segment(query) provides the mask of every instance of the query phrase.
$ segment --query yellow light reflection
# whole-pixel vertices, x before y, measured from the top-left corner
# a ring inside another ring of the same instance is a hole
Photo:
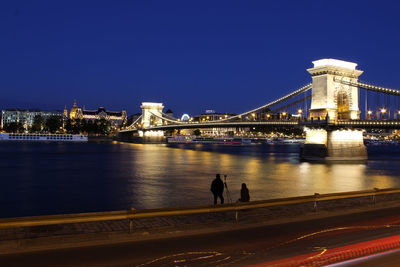
[[[171,206],[171,199],[177,199],[173,206],[204,205],[212,203],[212,195],[209,191],[210,184],[216,173],[227,174],[227,182],[233,201],[237,200],[240,196],[241,183],[246,183],[250,191],[251,200],[262,200],[274,198],[308,195],[371,189],[375,187],[383,189],[400,186],[398,181],[383,171],[374,170],[364,164],[334,164],[299,162],[296,158],[290,159],[281,156],[279,149],[269,152],[267,157],[246,153],[236,153],[234,149],[228,149],[229,153],[223,153],[224,149],[218,147],[211,151],[203,151],[204,147],[202,144],[185,147],[184,145],[173,147],[157,144],[114,144],[132,151],[130,157],[121,160],[128,161],[126,172],[132,198],[140,194],[140,205],[149,208],[155,208]],[[241,151],[240,146],[236,151]]]

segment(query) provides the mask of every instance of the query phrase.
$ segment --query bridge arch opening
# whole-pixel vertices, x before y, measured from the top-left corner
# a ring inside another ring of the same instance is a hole
[[[150,122],[150,126],[157,126],[157,117],[153,115],[151,115],[149,120]]]
[[[350,112],[349,97],[346,91],[342,90],[337,93],[337,111],[338,115],[337,115],[339,120],[349,120],[350,118]]]

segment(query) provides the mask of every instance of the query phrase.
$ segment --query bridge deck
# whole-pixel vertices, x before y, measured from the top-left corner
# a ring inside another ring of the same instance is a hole
[[[168,124],[170,125],[155,126],[144,129],[140,128],[134,129],[127,129],[119,131],[121,132],[128,132],[140,130],[146,131],[153,130],[187,129],[204,128],[234,128],[238,127],[241,128],[262,126],[281,127],[327,127],[354,128],[365,129],[372,128],[395,129],[400,129],[400,120],[350,120],[346,121],[342,120],[335,122],[328,122],[325,120],[317,120],[311,121],[307,120],[269,120],[267,121],[249,121],[243,122],[239,121],[231,122],[222,122],[192,123]]]

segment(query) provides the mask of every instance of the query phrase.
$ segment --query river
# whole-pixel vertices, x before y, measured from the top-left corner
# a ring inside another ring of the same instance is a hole
[[[299,145],[254,144],[241,146],[200,144],[179,145],[151,144],[139,144],[111,142],[65,143],[23,143],[1,142],[0,147],[0,217],[11,217],[115,210],[170,207],[202,205],[212,204],[210,184],[216,173],[227,174],[226,182],[233,202],[238,199],[241,183],[246,183],[250,191],[251,200],[257,200],[324,193],[340,192],[377,188],[400,187],[400,146],[390,145],[374,146],[368,147],[369,159],[366,163],[329,164],[301,162],[298,158]]]

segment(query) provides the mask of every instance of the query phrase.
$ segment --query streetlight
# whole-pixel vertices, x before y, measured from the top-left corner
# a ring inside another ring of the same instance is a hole
[[[270,114],[266,114],[267,119],[271,118],[270,117]]]
[[[370,110],[367,111],[368,117],[370,120],[371,118],[372,111]]]
[[[299,119],[302,120],[302,111],[303,113],[302,109],[298,109],[298,111]]]
[[[382,108],[381,111],[382,115],[382,119],[384,119],[384,114],[386,113],[386,109],[384,108]]]

